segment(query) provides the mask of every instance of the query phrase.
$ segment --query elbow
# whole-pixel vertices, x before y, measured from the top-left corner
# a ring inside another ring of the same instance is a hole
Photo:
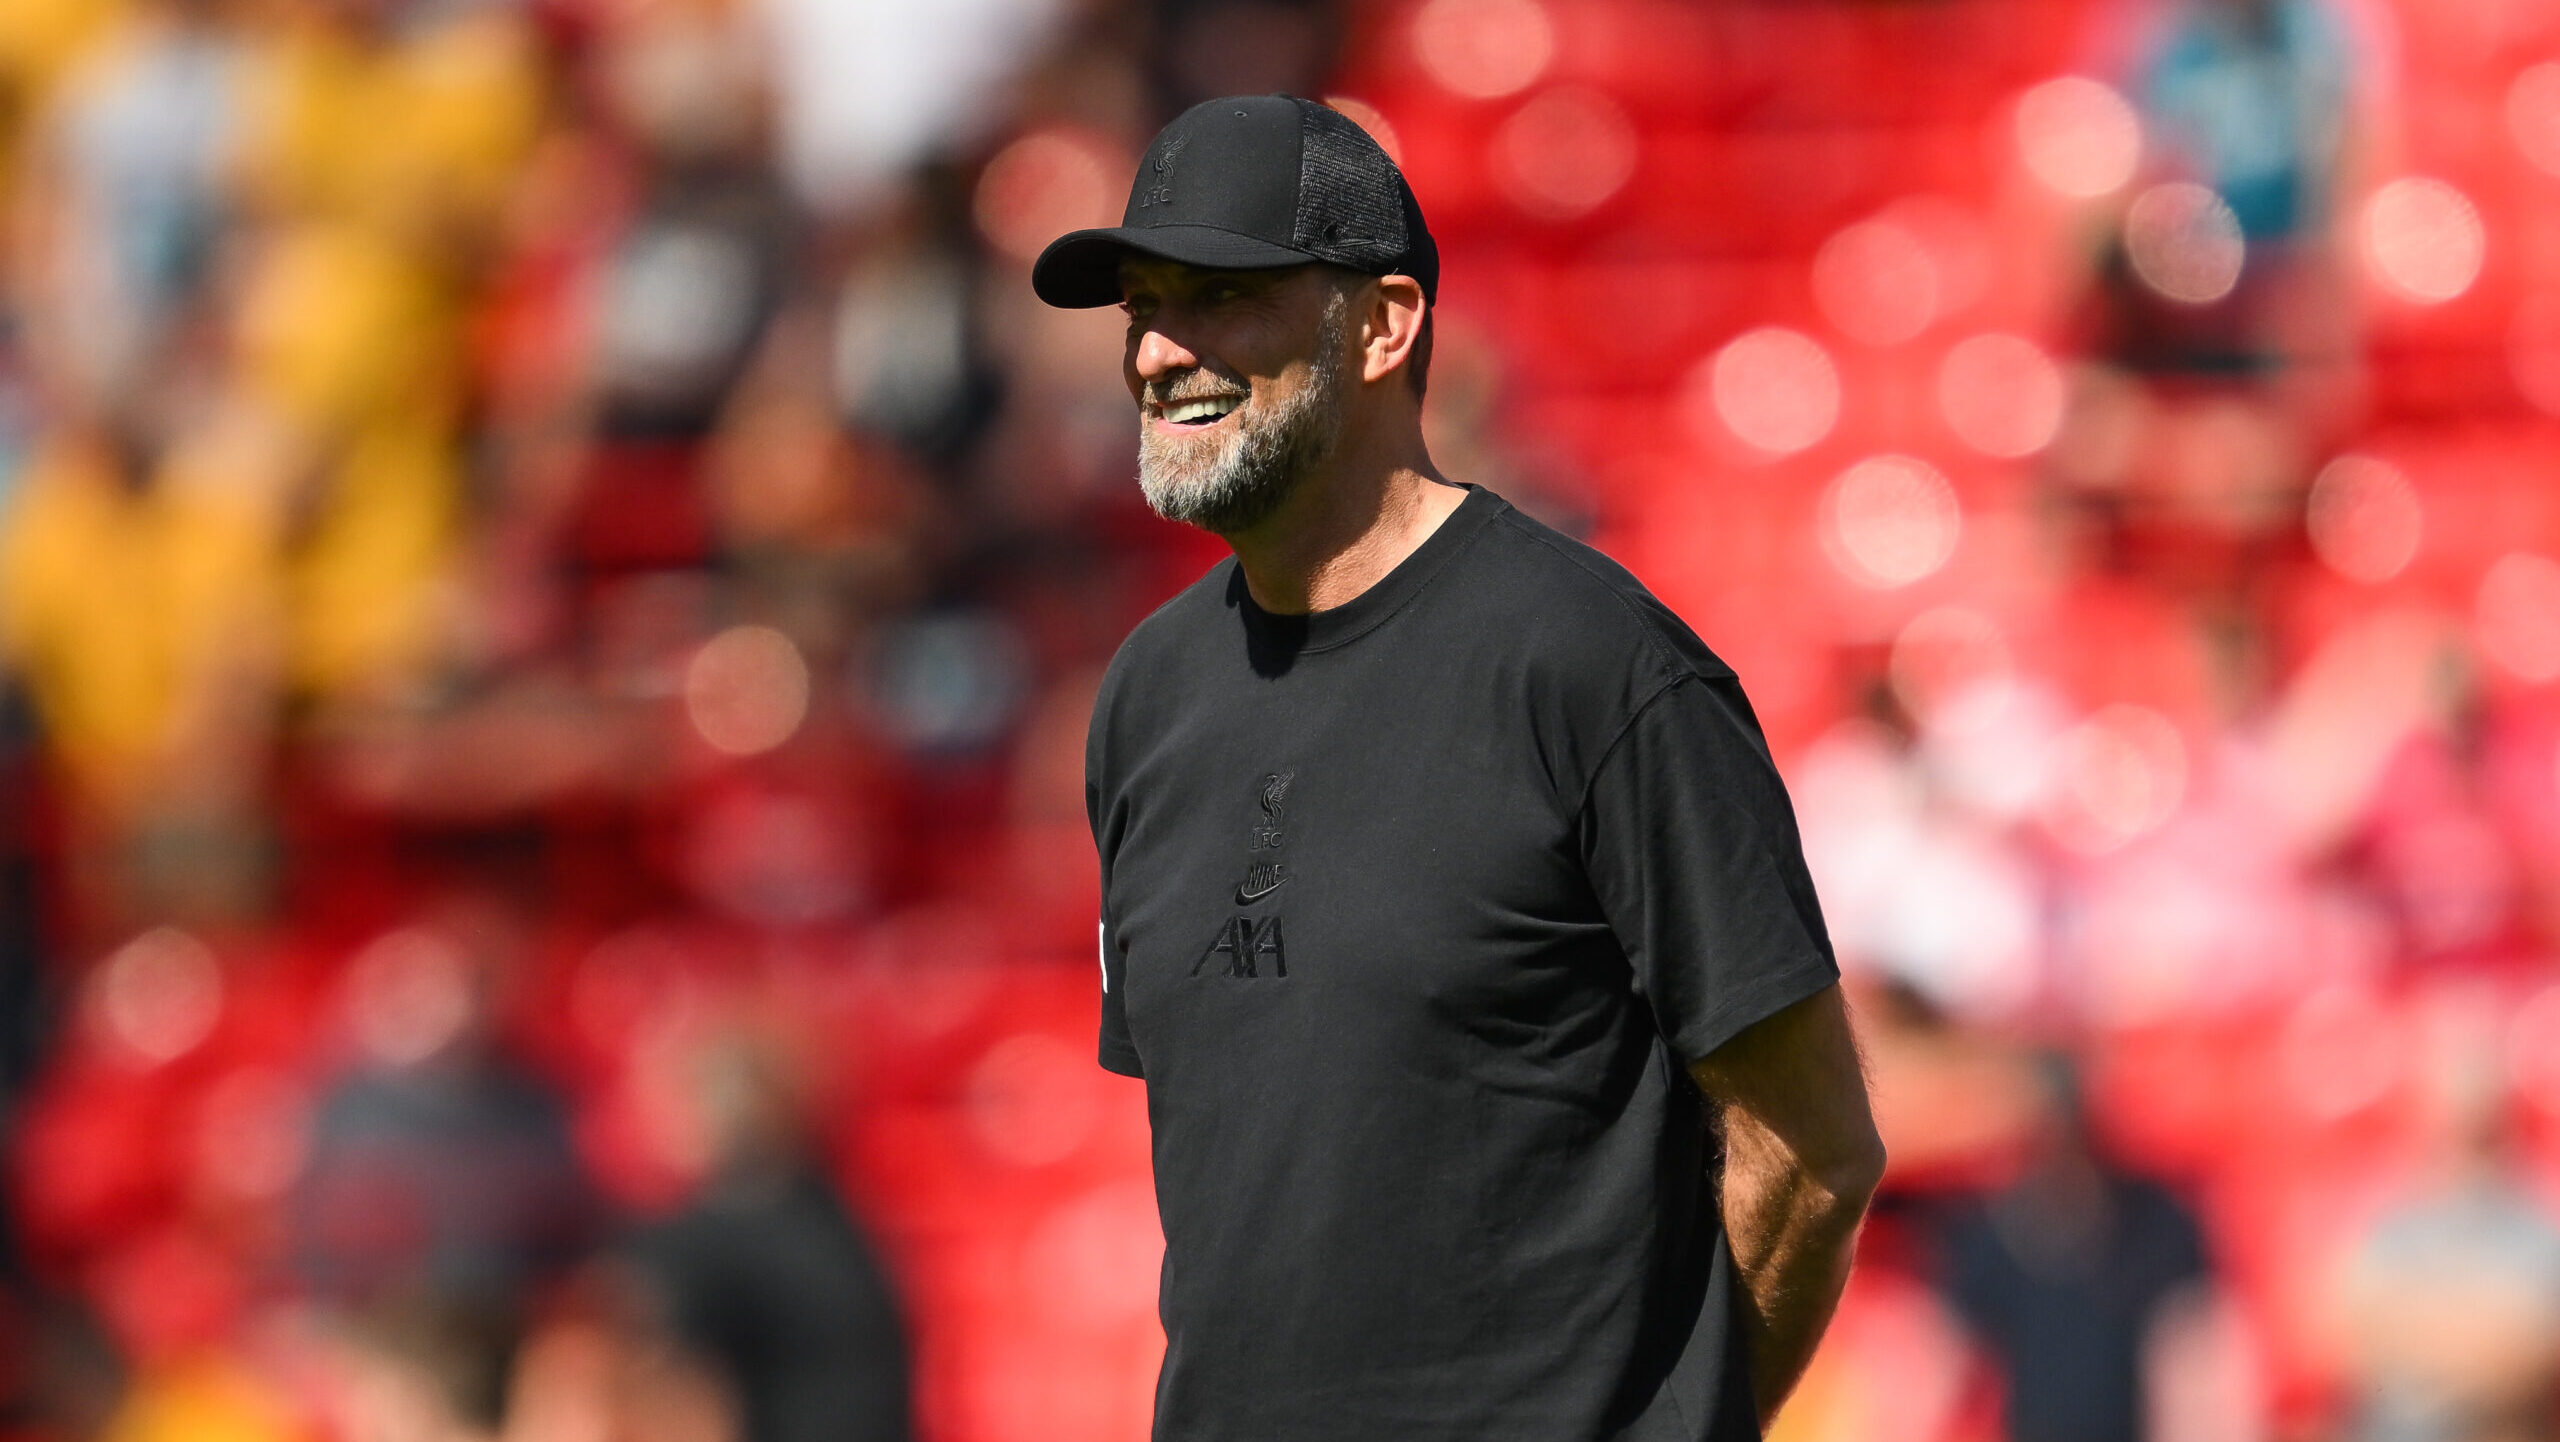
[[[1820,1170],[1819,1179],[1824,1189],[1837,1200],[1841,1208],[1854,1214],[1862,1214],[1880,1186],[1886,1171],[1887,1153],[1881,1138],[1871,1123]]]

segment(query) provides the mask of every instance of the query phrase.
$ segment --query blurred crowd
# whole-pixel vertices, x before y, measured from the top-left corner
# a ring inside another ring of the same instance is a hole
[[[2530,0],[291,0],[0,0],[0,1436],[38,1440],[1127,1438],[1148,1416],[1157,1249],[1141,1099],[1091,1065],[1093,869],[1079,783],[1092,684],[1123,633],[1223,548],[1150,518],[1136,498],[1115,316],[1038,306],[1026,270],[1050,236],[1116,218],[1139,145],[1194,99],[1267,90],[1329,97],[1401,159],[1444,246],[1447,308],[1427,425],[1441,462],[1620,556],[1741,672],[1790,782],[1865,1034],[1895,1169],[1832,1343],[1778,1429],[1787,1438],[2517,1441],[2560,1435],[2560,95],[2560,9]]]
[[[1327,62],[1325,16],[1270,13],[1264,43],[1201,35],[1188,9],[1007,0],[953,7],[378,0],[13,0],[1,10],[0,648],[7,667],[6,1115],[12,1163],[0,1339],[0,1427],[37,1437],[906,1437],[912,1411],[903,1310],[846,1193],[848,1076],[867,1062],[847,977],[939,996],[972,966],[1080,955],[1093,910],[1079,771],[1090,679],[1125,629],[1204,552],[1141,519],[1107,318],[1054,316],[1030,302],[1021,237],[1085,215],[1155,113],[1208,90],[1310,88]],[[1035,115],[1090,173],[986,179],[990,145]],[[947,1101],[935,1063],[911,1089]]]

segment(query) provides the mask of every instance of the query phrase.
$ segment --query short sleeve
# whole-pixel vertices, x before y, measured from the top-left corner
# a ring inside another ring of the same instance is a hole
[[[1789,801],[1738,681],[1725,675],[1683,675],[1644,702],[1605,753],[1585,789],[1578,829],[1584,860],[1598,903],[1625,951],[1662,1036],[1684,1062],[1701,1059],[1748,1026],[1837,982],[1838,975]]]
[[[1125,962],[1114,942],[1107,916],[1098,927],[1099,967],[1102,987],[1098,1061],[1103,1068],[1131,1077],[1143,1077],[1142,1065],[1128,1031],[1125,1004]]]
[[[1094,721],[1088,735],[1086,801],[1099,867],[1103,909],[1097,930],[1097,954],[1100,990],[1099,1064],[1106,1069],[1133,1077],[1143,1077],[1142,1066],[1128,1029],[1125,1002],[1125,956],[1115,940],[1109,914],[1112,863],[1119,833],[1103,795],[1103,699],[1098,697]]]

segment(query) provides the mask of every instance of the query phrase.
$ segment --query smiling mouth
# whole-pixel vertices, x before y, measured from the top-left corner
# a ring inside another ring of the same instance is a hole
[[[1171,402],[1162,405],[1157,411],[1158,417],[1164,424],[1184,428],[1205,428],[1215,424],[1240,407],[1244,398],[1240,395],[1224,395]]]

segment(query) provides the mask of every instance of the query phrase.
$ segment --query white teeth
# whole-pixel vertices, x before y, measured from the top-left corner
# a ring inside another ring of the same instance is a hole
[[[1165,408],[1163,414],[1166,421],[1174,423],[1185,423],[1196,420],[1220,418],[1237,408],[1238,400],[1233,397],[1219,397],[1174,403]]]

